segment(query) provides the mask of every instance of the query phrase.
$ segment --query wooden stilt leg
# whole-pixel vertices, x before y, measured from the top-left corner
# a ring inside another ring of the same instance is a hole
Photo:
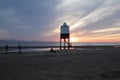
[[[65,37],[64,39],[64,50],[65,48]]]
[[[61,49],[61,37],[60,39],[60,51]]]
[[[68,49],[70,49],[70,39],[68,37]]]

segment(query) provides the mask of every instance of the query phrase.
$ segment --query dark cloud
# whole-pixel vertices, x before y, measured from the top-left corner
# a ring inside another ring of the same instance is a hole
[[[50,1],[46,0],[1,0],[0,3],[1,3],[0,6],[0,12],[4,13],[2,14],[0,14],[0,28],[5,28],[5,29],[10,31],[10,32],[17,37],[14,38],[25,38],[31,36],[29,37],[33,37],[39,33],[42,36],[45,31],[47,32],[49,30],[48,26],[55,17],[55,12],[53,8],[56,2],[54,1],[48,0]]]

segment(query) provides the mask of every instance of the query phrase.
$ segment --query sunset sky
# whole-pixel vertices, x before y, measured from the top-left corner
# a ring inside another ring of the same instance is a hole
[[[0,0],[0,40],[14,40],[33,41],[59,41],[60,30],[60,26],[65,22],[70,26],[71,40],[71,41],[82,42],[120,42],[120,0]]]

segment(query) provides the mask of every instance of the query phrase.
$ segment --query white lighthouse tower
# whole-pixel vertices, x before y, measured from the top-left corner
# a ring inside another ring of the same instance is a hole
[[[61,26],[60,33],[60,49],[62,49],[62,39],[64,44],[64,48],[65,50],[67,46],[69,50],[70,46],[70,35],[69,26],[65,23]]]

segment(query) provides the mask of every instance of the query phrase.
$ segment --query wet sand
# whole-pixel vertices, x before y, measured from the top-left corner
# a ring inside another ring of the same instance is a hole
[[[99,49],[95,48],[97,49],[75,50],[66,50],[58,51],[55,53],[50,53],[49,51],[43,52],[39,52],[35,54],[1,54],[0,57],[0,80],[120,80],[120,48],[111,48]]]

